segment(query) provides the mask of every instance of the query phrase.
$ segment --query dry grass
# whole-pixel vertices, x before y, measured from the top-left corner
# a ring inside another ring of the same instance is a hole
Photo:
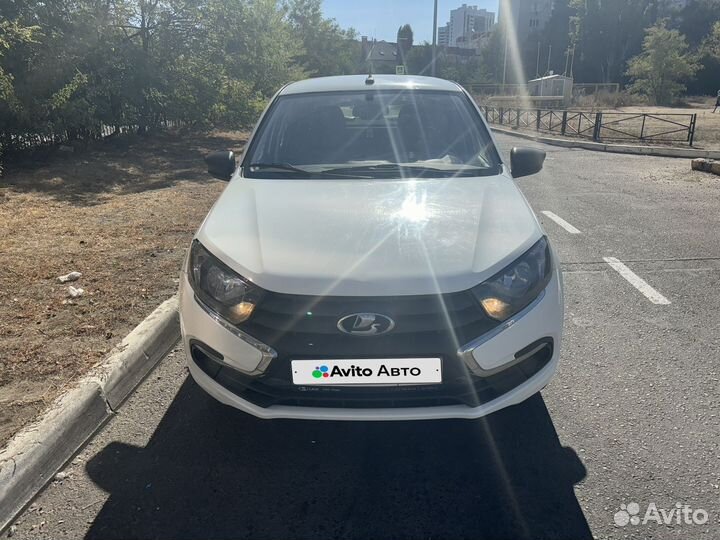
[[[685,105],[674,107],[642,106],[623,107],[613,110],[617,112],[646,112],[656,114],[697,114],[697,120],[694,146],[704,149],[720,149],[720,109],[713,114],[715,99],[708,97],[687,98]]]
[[[56,156],[45,164],[10,169],[0,181],[0,249],[3,259],[0,269],[0,445],[74,380],[102,360],[109,350],[156,306],[176,292],[181,262],[192,235],[226,184],[210,178],[204,171],[202,156],[213,149],[242,149],[247,133],[218,133],[182,137],[169,134],[103,145],[76,155]],[[56,277],[71,271],[80,271],[84,276],[73,285],[85,289],[84,296],[74,300],[68,298],[67,285],[61,285]]]

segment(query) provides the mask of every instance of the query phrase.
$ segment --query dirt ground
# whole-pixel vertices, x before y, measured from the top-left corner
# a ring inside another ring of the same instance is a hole
[[[58,154],[40,164],[7,167],[5,177],[0,178],[0,414],[0,447],[70,384],[102,360],[113,347],[160,303],[176,292],[181,264],[191,237],[226,184],[206,174],[202,157],[211,150],[231,149],[240,152],[248,134],[237,132],[217,132],[205,135],[164,134],[100,143],[95,147],[69,154]],[[57,278],[72,271],[82,272],[82,277],[75,283],[61,285]],[[83,288],[84,295],[76,299],[69,298],[68,285]]]

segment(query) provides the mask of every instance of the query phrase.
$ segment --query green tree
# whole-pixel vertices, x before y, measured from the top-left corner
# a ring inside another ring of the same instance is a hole
[[[233,80],[243,80],[249,83],[253,91],[269,96],[286,83],[306,76],[304,69],[296,60],[303,54],[303,48],[288,22],[286,9],[275,0],[245,0],[231,4],[225,0],[207,0],[201,14],[199,37],[209,42],[201,46],[209,48],[210,61]],[[194,46],[189,52],[195,54]]]
[[[720,61],[720,21],[714,23],[714,25],[711,32],[706,36],[701,45],[700,50],[701,54],[710,58]]]
[[[688,53],[688,46],[684,37],[676,30],[667,29],[666,21],[662,20],[657,24],[647,29],[644,41],[642,53],[629,61],[627,73],[633,81],[630,91],[648,96],[655,103],[661,105],[669,105],[686,90],[686,82],[693,77],[698,68],[694,56]]]
[[[688,3],[674,18],[675,24],[671,26],[675,28],[682,34],[685,35],[689,45],[693,48],[700,46],[703,41],[712,31],[714,23],[720,20],[720,0],[694,0]]]
[[[573,45],[571,41],[570,22],[574,11],[570,6],[568,0],[556,0],[553,9],[551,16],[539,38],[539,54],[537,49],[533,50],[526,63],[530,77],[542,76],[548,68],[548,53],[550,53],[549,69],[557,73],[566,73],[570,75],[570,63]]]
[[[94,123],[94,105],[88,93],[90,80],[85,60],[96,41],[97,32],[85,3],[43,2],[29,0],[15,2],[3,8],[12,17],[18,27],[34,27],[33,39],[24,41],[7,51],[3,59],[3,69],[13,77],[14,96],[12,103],[0,109],[0,118],[6,134],[32,133],[50,137],[56,134],[67,132],[75,135],[87,133]]]
[[[501,83],[503,78],[505,43],[505,31],[502,25],[497,25],[491,32],[489,38],[481,48],[479,52],[480,59],[487,73],[487,79],[482,82],[491,83]],[[511,68],[506,75],[512,79],[513,75]]]
[[[462,84],[487,82],[489,78],[487,69],[480,54],[467,57],[463,57],[449,53],[448,48],[439,46],[437,53],[436,72],[437,76],[446,79],[456,81]],[[431,70],[432,54],[432,46],[426,42],[421,45],[413,47],[408,55],[407,64],[409,73],[419,75],[429,75]]]
[[[178,120],[197,126],[243,127],[253,123],[267,100],[282,84],[308,76],[329,75],[358,72],[361,47],[353,30],[342,30],[335,21],[322,17],[321,0],[105,0],[0,0],[0,140],[7,144],[34,140],[46,142],[97,136],[109,127],[138,129],[141,133],[162,124],[165,119]]]
[[[622,82],[627,60],[641,51],[644,29],[656,23],[658,15],[658,0],[570,0],[569,5],[575,12],[571,17],[570,43],[575,47],[575,59],[573,72],[579,82]]]
[[[13,76],[5,70],[2,64],[2,60],[6,51],[19,44],[34,42],[33,35],[38,28],[37,26],[27,27],[22,27],[16,22],[6,21],[0,22],[0,102],[9,105],[15,103],[15,94],[13,86]]]
[[[715,95],[720,86],[720,20],[713,25],[712,29],[699,46],[699,58],[700,68],[697,73],[695,82],[689,86],[688,90],[698,94],[710,94]]]
[[[426,42],[412,48],[407,55],[406,63],[409,74],[420,75],[430,75],[432,60],[432,48],[430,44]],[[440,58],[443,54],[443,48],[438,48],[438,66],[441,62]]]
[[[288,7],[288,19],[296,40],[302,44],[302,50],[298,55],[297,60],[307,73],[313,76],[341,75],[358,73],[361,68],[360,61],[361,51],[356,32],[351,28],[343,31],[334,20],[324,18],[322,14],[322,0],[290,0]]]
[[[37,26],[27,27],[20,26],[17,22],[6,21],[0,22],[0,128],[2,125],[2,120],[8,118],[12,112],[16,111],[18,104],[14,86],[14,80],[12,74],[7,71],[3,64],[3,58],[6,52],[19,44],[33,43],[34,39],[33,34],[37,31]],[[3,169],[2,164],[2,159],[5,147],[9,144],[9,133],[4,132],[5,137],[0,140],[0,176],[2,176]]]

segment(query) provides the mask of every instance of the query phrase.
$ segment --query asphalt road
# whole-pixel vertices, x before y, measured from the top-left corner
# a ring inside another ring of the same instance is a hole
[[[616,155],[549,147],[501,136],[504,151],[515,144],[542,147],[549,153],[543,173],[518,181],[563,260],[567,304],[565,341],[558,375],[542,395],[483,420],[403,423],[334,423],[257,420],[215,403],[188,378],[180,349],[169,356],[97,436],[65,470],[67,478],[52,483],[17,521],[14,538],[245,538],[278,540],[287,538],[540,539],[638,538],[710,540],[720,538],[720,182],[719,178],[690,172],[689,160]],[[679,522],[656,523],[679,505],[707,512],[705,524]],[[637,503],[641,524],[616,525],[615,514],[630,503]],[[644,282],[622,276],[604,260],[614,257]],[[543,213],[550,211],[581,233],[573,234]],[[654,503],[657,519],[641,522]]]

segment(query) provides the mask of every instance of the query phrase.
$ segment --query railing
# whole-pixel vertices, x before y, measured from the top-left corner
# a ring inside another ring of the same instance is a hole
[[[564,136],[589,138],[595,141],[610,140],[618,141],[631,140],[661,143],[685,143],[693,146],[697,119],[697,114],[670,114],[591,112],[563,110],[524,109],[487,106],[480,106],[487,122],[492,124],[505,125],[519,129],[531,129],[536,131],[557,133]]]
[[[35,133],[0,133],[0,150],[5,150],[6,154],[21,151],[48,146],[54,146],[69,143],[75,140],[96,140],[105,138],[112,135],[138,132],[139,125],[108,126],[103,124],[92,129],[87,129],[79,133],[72,134],[67,131],[41,134]],[[181,127],[185,125],[183,121],[169,120],[161,120],[153,127],[164,129]]]

